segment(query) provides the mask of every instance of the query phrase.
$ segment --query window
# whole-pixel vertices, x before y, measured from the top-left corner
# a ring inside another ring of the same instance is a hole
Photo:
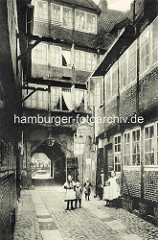
[[[114,171],[116,172],[120,172],[121,170],[121,136],[119,135],[120,136],[115,136],[114,139]]]
[[[95,102],[97,107],[100,108],[103,104],[103,79],[102,78],[98,78],[97,80],[97,84],[95,86],[95,99],[96,101]]]
[[[82,70],[91,71],[96,67],[97,61],[97,55],[92,53],[87,53],[82,51],[76,50],[75,53],[75,63],[76,63],[75,65],[77,69]]]
[[[156,125],[157,131],[156,142],[157,152],[156,165],[158,165],[158,122]]]
[[[47,20],[48,22],[48,2],[44,1],[37,1],[36,7],[35,5],[36,11],[35,10],[36,13],[36,18],[43,20]]]
[[[76,107],[80,106],[80,105],[84,100],[84,90],[80,89],[77,89],[76,87],[75,92],[75,101]]]
[[[54,24],[60,25],[67,28],[72,28],[72,18],[73,20],[72,13],[72,9],[52,3],[51,4],[51,23]]]
[[[105,96],[106,100],[106,103],[111,97],[112,90],[110,89],[112,88],[111,83],[111,71],[109,70],[110,71],[106,74],[105,79],[106,92]]]
[[[123,135],[123,153],[124,165],[127,166],[139,166],[140,164],[140,157],[141,151],[140,153],[141,145],[141,130],[139,129],[134,129],[134,130],[127,132],[126,131]]]
[[[46,91],[37,91],[37,108],[39,109],[43,109],[47,110],[48,108],[48,92]]]
[[[50,48],[50,60],[51,66],[61,66],[61,48],[60,47],[51,45]]]
[[[97,31],[97,16],[93,14],[89,13],[87,13],[87,28],[88,32],[96,33]]]
[[[141,129],[132,131],[132,165],[135,166],[140,165],[140,142],[141,144],[140,140],[141,142],[140,135],[140,130]]]
[[[75,15],[75,23],[76,21],[75,26],[76,30],[87,31],[85,32],[93,33],[97,33],[97,15],[90,13],[78,10],[76,10]]]
[[[62,49],[62,66],[69,67],[71,67],[71,51],[66,49]]]
[[[62,88],[62,110],[72,110],[73,109],[73,105],[72,98],[71,89],[69,88]]]
[[[140,53],[140,72],[142,73],[149,68],[150,60],[150,37],[149,26],[141,36],[140,39],[140,46],[141,44]]]
[[[76,11],[76,29],[81,30],[86,30],[86,16],[85,12],[77,10]]]
[[[130,132],[126,133],[124,133],[123,136],[123,154],[124,164],[125,166],[129,166],[131,165],[130,156],[131,158],[130,153],[130,141],[131,143],[130,139],[130,135],[131,137]]]
[[[61,23],[62,22],[61,15],[61,6],[60,5],[52,4],[51,5],[51,22],[54,23]]]
[[[42,64],[47,64],[48,60],[48,45],[46,44],[39,43],[32,51],[32,61],[33,63]]]
[[[93,71],[95,68],[97,64],[97,55],[92,53],[87,53],[86,58],[86,70],[89,71]]]
[[[112,96],[113,96],[118,93],[118,62],[116,62],[112,67]]]
[[[64,27],[68,27],[72,28],[72,9],[64,7],[63,8],[63,25]]]
[[[153,33],[152,38],[152,61],[154,65],[158,60],[158,17],[157,17],[152,24],[152,35]]]
[[[130,83],[136,79],[137,69],[137,65],[136,67],[137,61],[137,42],[135,41],[131,46],[128,51],[128,82]]]
[[[145,165],[154,165],[154,153],[155,149],[154,142],[154,125],[149,126],[145,127]]]
[[[61,88],[56,87],[52,87],[51,90],[51,108],[52,110],[56,110],[61,109]]]
[[[120,59],[119,64],[119,66],[120,70],[119,68],[120,77],[121,89],[122,89],[128,85],[127,70],[127,52],[125,52]]]
[[[85,52],[76,50],[75,53],[75,65],[77,69],[84,70],[86,69],[86,53]]]
[[[83,153],[84,147],[84,143],[75,143],[75,150],[74,148],[75,152],[74,150],[76,157],[78,155],[82,155]]]

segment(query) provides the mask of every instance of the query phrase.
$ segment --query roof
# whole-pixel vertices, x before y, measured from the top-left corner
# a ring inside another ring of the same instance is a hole
[[[68,4],[74,5],[82,8],[86,8],[96,12],[99,13],[100,13],[100,8],[92,1],[94,0],[56,0],[58,3],[61,2]]]
[[[134,29],[132,25],[129,25],[127,26],[121,30],[120,34],[115,38],[115,40],[111,46],[105,54],[103,59],[91,75],[90,77],[95,76],[104,76],[107,71],[108,71],[110,67],[121,55],[132,43],[135,40]]]
[[[98,48],[106,49],[106,50],[108,49],[110,44],[112,43],[116,36],[115,31],[111,32],[114,28],[114,26],[121,22],[124,22],[125,19],[127,19],[127,13],[122,12],[114,10],[111,10],[107,9],[107,11],[102,13],[101,14],[99,18],[98,27]],[[121,28],[122,28],[124,24],[122,24]]]

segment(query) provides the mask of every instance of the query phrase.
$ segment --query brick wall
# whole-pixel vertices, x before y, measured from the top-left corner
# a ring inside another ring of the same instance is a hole
[[[16,187],[15,174],[6,174],[6,175],[0,178],[0,191],[1,195],[0,202],[0,213],[1,211],[0,218],[0,239],[3,240],[11,240],[12,238],[13,217],[14,210],[16,206]],[[1,174],[2,176],[2,173]]]
[[[61,77],[68,77],[71,79],[66,81],[68,81],[78,83],[85,84],[86,81],[90,73],[89,72],[76,70],[74,76],[72,69],[61,67],[48,67],[48,65],[37,64],[33,63],[32,66],[32,77],[35,78],[42,78],[50,80],[53,80],[60,81],[65,79]]]
[[[53,25],[45,22],[46,23],[42,22],[34,21],[34,24],[33,35],[36,35],[46,37],[51,37],[55,39],[59,39],[64,40],[69,43],[73,43],[72,42],[74,38],[75,45],[76,44],[80,46],[91,47],[96,48],[97,46],[96,35],[88,33],[85,33],[77,31],[73,32],[73,30],[68,29]]]
[[[141,196],[141,175],[140,171],[130,171],[132,170],[128,171],[124,170],[123,173],[123,183],[122,188],[123,186],[122,190],[123,194],[127,195],[134,197],[140,198]]]
[[[147,200],[152,200],[150,201],[158,202],[158,191],[157,193],[158,189],[158,172],[147,171],[147,173],[145,170],[144,175],[144,199]]]
[[[141,112],[148,109],[154,105],[154,104],[158,103],[158,67],[154,69],[141,80],[140,85],[140,110]]]

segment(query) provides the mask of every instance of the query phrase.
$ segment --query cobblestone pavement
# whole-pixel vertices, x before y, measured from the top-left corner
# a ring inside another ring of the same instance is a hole
[[[66,203],[63,201],[65,192],[61,187],[45,187],[43,188],[36,188],[36,190],[25,192],[18,213],[20,213],[17,218],[16,228],[15,229],[14,240],[21,239],[32,240],[36,239],[53,240],[103,240],[101,239],[110,240],[141,240],[158,239],[158,232],[157,227],[141,219],[137,216],[122,209],[109,208],[104,206],[104,201],[100,201],[91,197],[91,201],[89,202],[82,201],[82,208],[80,209],[65,211]]]
[[[38,222],[35,211],[34,206],[32,199],[31,192],[28,190],[24,190],[26,191],[22,191],[20,200],[18,204],[18,208],[17,210],[15,227],[14,231],[14,235],[13,239],[16,240],[42,240],[42,237],[40,231]]]

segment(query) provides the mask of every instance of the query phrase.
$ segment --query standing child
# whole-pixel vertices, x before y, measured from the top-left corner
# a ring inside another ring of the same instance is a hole
[[[87,200],[90,201],[91,187],[92,187],[91,182],[90,183],[88,179],[86,179],[86,182],[84,184],[84,190],[86,202]]]
[[[66,183],[65,181],[64,187],[66,190],[65,201],[67,202],[67,206],[66,210],[69,210],[69,205],[71,201],[71,207],[72,211],[74,209],[73,206],[73,202],[76,198],[75,197],[75,184],[72,179],[72,177],[73,176],[69,175],[67,181]]]
[[[79,182],[76,182],[75,190],[76,192],[75,208],[77,208],[77,202],[79,202],[79,208],[81,208],[81,203],[82,199],[81,201],[82,197],[82,189]]]

